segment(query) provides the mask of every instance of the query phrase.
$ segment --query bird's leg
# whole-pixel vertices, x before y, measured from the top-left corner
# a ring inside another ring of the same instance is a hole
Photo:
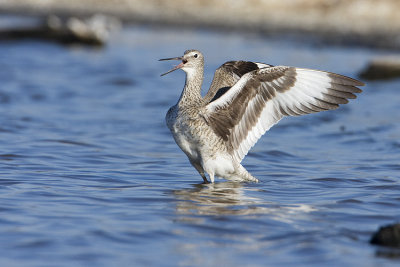
[[[200,164],[196,163],[192,161],[190,161],[191,163],[194,167],[199,173],[203,179],[205,184],[208,184],[209,182],[206,177],[203,169]]]
[[[209,182],[206,177],[204,173],[200,173],[200,174],[202,177],[204,181],[204,184],[209,184]]]
[[[197,167],[195,167],[203,179],[204,180],[204,184],[208,184],[209,182],[207,179],[203,170],[200,166],[199,170]]]

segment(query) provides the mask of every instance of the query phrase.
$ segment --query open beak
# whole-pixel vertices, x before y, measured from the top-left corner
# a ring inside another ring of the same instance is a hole
[[[183,67],[184,66],[184,62],[182,60],[182,62],[170,70],[160,75],[161,76],[163,76],[174,71]],[[174,60],[181,60],[184,58],[180,57],[175,57],[171,58],[159,59],[159,61]]]

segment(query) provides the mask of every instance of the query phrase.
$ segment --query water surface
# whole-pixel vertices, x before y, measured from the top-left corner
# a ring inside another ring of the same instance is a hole
[[[164,122],[165,112],[177,101],[184,83],[184,72],[175,72],[162,78],[158,76],[172,66],[156,59],[182,55],[184,50],[194,48],[202,51],[206,58],[206,90],[216,67],[228,60],[242,59],[328,70],[355,77],[369,59],[384,52],[353,48],[319,47],[282,39],[270,39],[251,34],[131,27],[115,35],[106,48],[65,47],[37,41],[0,43],[0,51],[0,113],[0,266],[398,266],[399,259],[382,256],[378,248],[367,244],[371,234],[380,226],[400,220],[400,125],[400,80],[369,82],[357,99],[337,110],[300,117],[285,118],[265,135],[250,152],[243,164],[261,183],[233,183],[222,179],[211,185],[201,185],[202,180],[172,139]]]

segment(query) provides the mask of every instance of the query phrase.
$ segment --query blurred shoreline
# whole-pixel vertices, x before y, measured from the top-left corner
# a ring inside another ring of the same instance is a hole
[[[374,48],[400,50],[400,1],[396,0],[256,0],[231,1],[227,0],[215,1],[203,0],[178,0],[172,1],[150,0],[145,1],[135,0],[87,0],[83,1],[73,0],[1,0],[0,5],[0,13],[5,14],[13,14],[43,16],[53,15],[70,16],[86,16],[100,13],[117,17],[126,23],[139,23],[185,27],[203,27],[216,29],[258,32],[267,35],[282,35],[289,34],[299,38],[309,38],[318,43],[326,43],[338,45],[359,45]]]

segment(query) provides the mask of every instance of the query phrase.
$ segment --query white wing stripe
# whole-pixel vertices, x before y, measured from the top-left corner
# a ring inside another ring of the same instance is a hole
[[[259,69],[271,67],[271,65],[263,63],[258,62],[254,62],[258,67]]]
[[[247,154],[247,153],[254,145],[261,136],[267,131],[282,118],[282,115],[278,115],[275,111],[275,106],[273,102],[267,102],[264,107],[258,119],[256,124],[250,129],[248,129],[246,138],[241,142],[238,148],[234,151],[234,155],[236,159],[240,162]],[[238,131],[242,126],[240,122],[234,129],[234,131]],[[255,101],[255,97],[249,102],[249,106],[253,106]],[[243,118],[246,118],[247,109]]]
[[[233,86],[221,97],[206,106],[206,112],[212,115],[214,111],[218,116],[226,113],[217,113],[222,109],[230,116],[234,125],[229,131],[227,142],[232,146],[234,158],[239,162],[242,160],[249,150],[256,143],[258,139],[285,115],[299,115],[337,108],[339,104],[347,103],[347,98],[356,98],[353,93],[357,93],[361,91],[356,86],[363,84],[359,81],[332,73],[307,69],[285,67],[282,66],[278,67],[269,67],[250,72],[242,76],[240,80]],[[246,96],[241,94],[238,102],[245,106],[229,106],[244,88],[249,91],[250,95]],[[236,113],[231,111],[236,108],[240,111],[239,118],[236,117]],[[224,138],[228,135],[215,126]],[[261,63],[257,63],[259,68],[263,65]],[[251,94],[254,97],[248,99]],[[243,101],[249,101],[244,104]]]
[[[306,84],[301,81],[298,81],[292,89],[286,93],[295,95],[294,94],[298,97],[294,97],[294,103],[297,104],[314,102],[316,97],[318,98],[323,97],[322,93],[320,91],[316,91],[321,88],[317,88],[313,86],[315,85],[310,84]],[[285,97],[284,93],[282,96],[280,95],[279,97]]]
[[[219,106],[229,105],[230,103],[234,98],[246,84],[250,78],[251,77],[251,73],[247,73],[240,78],[239,81],[226,92],[223,97],[221,97],[214,101],[209,104],[206,108],[210,111],[215,111],[215,108]]]

